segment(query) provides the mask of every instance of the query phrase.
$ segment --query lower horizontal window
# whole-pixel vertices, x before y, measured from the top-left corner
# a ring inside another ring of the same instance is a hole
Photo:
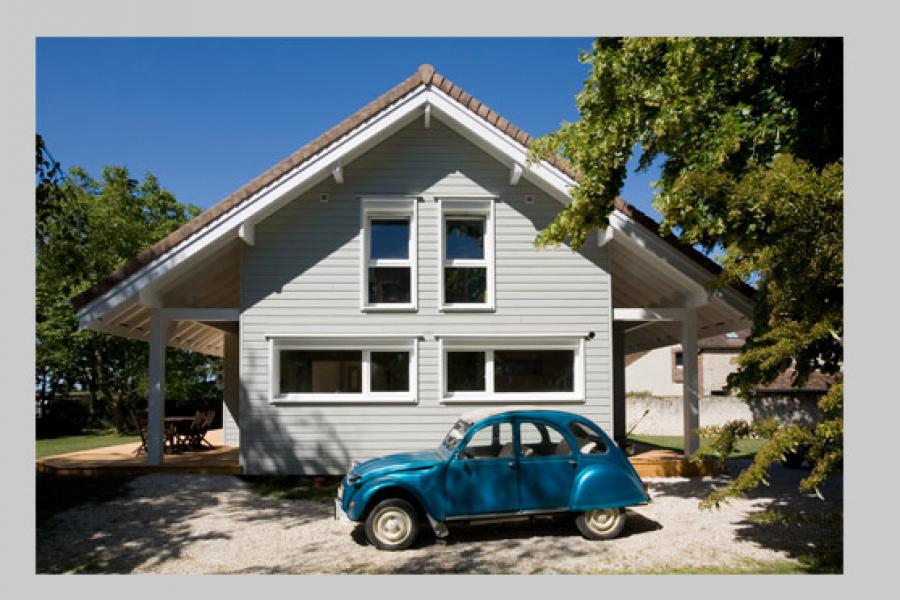
[[[583,384],[583,353],[581,340],[541,348],[518,344],[504,347],[499,344],[486,347],[478,347],[462,342],[445,344],[443,355],[443,395],[446,400],[514,402],[519,400],[524,401],[576,401],[584,399]]]
[[[272,361],[273,365],[272,402],[318,402],[415,401],[415,341],[400,346],[382,343],[364,347],[336,346],[341,342],[321,343],[321,347],[303,347],[295,342],[273,341]]]

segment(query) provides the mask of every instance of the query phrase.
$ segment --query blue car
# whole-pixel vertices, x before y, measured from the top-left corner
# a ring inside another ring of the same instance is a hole
[[[649,503],[648,490],[620,449],[614,445],[601,428],[587,418],[568,412],[535,408],[472,411],[459,418],[435,450],[389,455],[353,465],[341,482],[335,502],[335,518],[364,524],[369,543],[382,550],[403,550],[412,545],[422,525],[431,527],[438,538],[448,536],[447,523],[463,521],[473,523],[560,513],[575,513],[578,530],[589,540],[614,539],[625,526],[625,507]]]

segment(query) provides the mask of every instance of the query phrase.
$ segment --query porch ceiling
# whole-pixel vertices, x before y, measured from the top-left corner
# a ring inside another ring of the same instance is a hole
[[[719,294],[705,292],[703,282],[694,280],[659,260],[652,254],[619,237],[615,237],[607,244],[610,260],[610,270],[613,282],[612,291],[614,308],[674,308],[694,305],[697,317],[698,336],[702,338],[748,327],[750,322],[748,313],[732,304]],[[619,323],[619,327],[625,328],[625,352],[630,353],[681,343],[681,323],[677,321],[631,321]]]
[[[221,248],[198,261],[192,268],[179,271],[164,279],[153,289],[151,294],[160,306],[183,308],[234,308],[239,306],[240,292],[240,240],[232,240]],[[129,338],[149,341],[152,307],[135,295],[112,309],[90,325],[91,329]],[[208,322],[187,320],[177,322],[167,345],[216,356],[223,356],[223,331],[230,331],[235,325],[225,322]]]

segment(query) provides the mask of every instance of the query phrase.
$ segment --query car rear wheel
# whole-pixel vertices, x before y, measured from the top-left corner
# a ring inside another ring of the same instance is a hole
[[[613,509],[591,510],[579,514],[576,519],[576,524],[579,530],[585,538],[592,540],[605,540],[612,539],[618,536],[624,528],[626,520],[626,515],[624,509]]]
[[[384,550],[402,550],[410,547],[417,537],[419,527],[416,509],[408,502],[398,498],[389,498],[377,504],[369,514],[365,523],[365,530],[368,541],[377,548]]]

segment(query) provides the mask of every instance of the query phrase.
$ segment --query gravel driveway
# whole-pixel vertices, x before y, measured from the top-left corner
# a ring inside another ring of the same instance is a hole
[[[253,494],[245,481],[233,476],[148,475],[133,480],[129,496],[99,504],[85,504],[55,515],[37,529],[37,572],[192,573],[422,573],[445,572],[484,573],[691,571],[697,569],[751,570],[767,564],[784,564],[806,554],[839,553],[842,544],[840,519],[841,481],[835,481],[827,491],[828,501],[797,497],[796,483],[806,472],[776,468],[771,484],[752,498],[738,500],[718,511],[699,511],[697,500],[725,479],[648,479],[653,503],[629,510],[629,521],[620,539],[593,543],[582,539],[570,519],[473,527],[453,526],[448,541],[435,541],[432,535],[422,536],[412,550],[395,553],[377,551],[366,543],[362,531],[334,521],[330,503],[273,499]],[[772,509],[801,516],[787,521],[760,522],[759,513]]]

